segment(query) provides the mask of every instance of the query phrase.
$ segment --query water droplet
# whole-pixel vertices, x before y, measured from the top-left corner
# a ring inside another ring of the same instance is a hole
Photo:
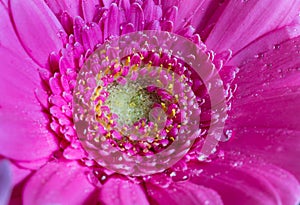
[[[170,173],[170,176],[171,178],[174,182],[185,181],[189,179],[189,175],[185,172],[181,171],[174,171]]]
[[[168,177],[168,175],[164,174],[156,174],[149,177],[148,176],[148,180],[152,183],[160,186],[164,188],[168,188],[172,181],[171,180],[169,176],[171,175],[172,171],[169,175]]]
[[[203,169],[192,169],[194,170],[190,170],[191,177],[192,176],[200,176],[200,175],[203,171]]]
[[[100,180],[100,181],[102,184],[106,181],[107,177],[106,175],[102,175],[99,180]]]
[[[226,142],[227,141],[232,137],[233,131],[231,130],[227,130],[224,132],[225,138]]]
[[[273,65],[274,64],[270,63],[265,65],[269,68],[273,66]]]
[[[206,161],[204,160],[208,157],[207,156],[202,154],[200,155],[196,158],[200,161]]]
[[[279,49],[280,47],[280,45],[279,44],[275,44],[273,47],[273,49]]]
[[[222,150],[220,150],[218,154],[218,157],[222,159],[224,159],[225,155],[225,152]]]
[[[256,58],[261,58],[259,59],[264,58],[264,54],[262,53],[260,53],[253,56]]]
[[[88,173],[87,177],[89,182],[94,185],[97,185],[99,182],[98,178],[96,177],[94,173]]]
[[[201,152],[197,158],[200,162],[211,162],[211,158],[210,160],[209,157],[206,155],[202,153]]]
[[[231,165],[233,167],[240,167],[244,164],[243,163],[242,161],[235,161],[237,162],[232,162]]]

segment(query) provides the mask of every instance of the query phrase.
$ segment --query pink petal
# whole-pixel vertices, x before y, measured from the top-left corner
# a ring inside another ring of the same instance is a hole
[[[104,22],[104,39],[105,39],[112,35],[119,35],[120,31],[120,18],[119,14],[120,14],[118,6],[114,3],[112,3],[109,8],[108,12],[107,17]],[[113,22],[115,23],[112,23]]]
[[[300,53],[300,36],[286,41],[276,46],[269,51],[258,54],[254,57],[243,61],[243,51],[239,55],[243,62],[239,62],[241,68],[234,82],[239,85],[232,102],[232,109],[229,115],[230,117],[227,122],[228,127],[233,129],[233,137],[231,143],[224,143],[224,149],[234,149],[257,155],[286,169],[292,173],[300,180],[300,164],[294,162],[299,160],[300,149],[299,144],[300,123],[299,119],[300,113]],[[238,58],[234,61],[238,62]],[[245,50],[246,53],[250,51]]]
[[[241,65],[246,59],[270,50],[272,50],[278,46],[285,41],[296,37],[300,35],[300,25],[296,23],[291,25],[287,26],[281,28],[270,32],[257,39],[244,48],[234,55],[232,59],[231,58],[227,65]]]
[[[45,65],[48,59],[49,54],[53,51],[58,51],[62,48],[63,44],[63,39],[67,36],[63,28],[55,16],[43,1],[38,1],[36,0],[28,2],[24,1],[20,2],[16,0],[10,0],[10,10],[18,37],[21,43],[31,58],[35,60],[41,66]]]
[[[210,163],[202,164],[197,163],[189,166],[191,170],[197,170],[201,169],[203,172],[190,178],[192,182],[209,187],[216,190],[221,196],[224,204],[241,205],[239,204],[248,205],[270,205],[279,204],[286,205],[297,204],[300,199],[300,185],[293,175],[275,166],[266,164],[257,160],[255,157],[250,158],[236,152],[225,152],[225,159],[217,159]]]
[[[109,6],[115,1],[113,0],[102,0],[102,4],[103,2],[104,7],[109,8]],[[122,3],[127,1],[124,1],[126,0],[122,1]]]
[[[223,12],[227,5],[229,1],[217,0],[206,0],[201,4],[201,9],[197,11],[191,21],[191,23],[196,29],[196,33],[198,33],[201,35],[201,39],[204,40],[208,37],[209,33],[218,20],[220,16]]]
[[[230,1],[226,8],[220,17],[217,23],[211,32],[205,44],[210,48],[217,52],[228,49],[228,48],[232,49],[234,53],[238,51],[252,41],[264,34],[274,29],[292,22],[293,19],[298,15],[299,11],[300,1],[296,0],[287,1],[285,0],[280,0],[275,3],[271,0],[267,0],[263,1]]]
[[[22,55],[27,58],[26,54],[22,46],[19,41],[17,36],[15,32],[9,16],[9,14],[8,7],[2,4],[0,4],[0,11],[1,15],[0,28],[1,29],[0,36],[0,45],[1,45],[0,49],[4,49],[2,48],[5,47],[5,49],[15,52],[18,55]],[[2,65],[1,63],[1,67],[3,67]]]
[[[271,183],[273,187],[275,187],[282,202],[282,204],[286,204],[287,205],[291,204],[300,203],[300,186],[299,181],[298,181],[286,171],[278,168],[275,166],[262,165],[264,166],[260,166],[260,169],[257,169],[258,173],[262,175],[264,177]],[[286,194],[287,189],[288,191],[289,194]]]
[[[8,0],[1,0],[1,3],[6,7],[8,7]]]
[[[178,6],[180,2],[180,0],[176,0],[172,1],[161,1],[161,3],[163,11],[166,11],[175,5],[176,6]]]
[[[253,155],[266,161],[274,164],[281,167],[290,172],[300,181],[300,164],[298,163],[299,159],[300,149],[299,150],[300,138],[299,140],[300,131],[295,131],[287,129],[275,128],[260,128],[242,127],[238,129],[234,129],[234,135],[229,142],[222,145],[222,149],[227,150],[232,150],[237,152],[241,152],[248,155]]]
[[[72,16],[76,16],[80,15],[80,8],[81,10],[80,3],[82,1],[78,0],[47,0],[46,2],[49,7],[56,15],[60,14],[64,11],[65,11]]]
[[[153,0],[147,0],[149,1],[145,1],[143,5],[143,9],[145,17],[146,22],[152,22],[156,20],[160,20],[160,19],[162,16],[162,10],[160,6],[155,4]]]
[[[72,204],[76,205],[83,204],[88,198],[91,194],[95,188],[89,183],[87,179],[86,172],[88,172],[88,168],[80,166],[75,162],[58,162],[54,161],[46,165],[32,176],[27,183],[24,188],[23,197],[23,201],[24,205],[47,204]]]
[[[82,36],[82,40],[84,49],[93,49],[98,43],[102,42],[102,30],[101,32],[99,25],[95,23],[91,23],[90,26],[83,26],[82,29],[82,33],[81,31]]]
[[[23,169],[24,167],[24,169],[35,170],[39,169],[44,165],[45,165],[46,161],[47,163],[49,159],[42,158],[44,159],[34,159],[34,161],[21,161],[17,160],[15,163],[17,167],[19,167]],[[56,153],[52,154],[55,155],[55,154]]]
[[[32,173],[32,171],[27,169],[21,168],[16,165],[12,163],[11,162],[11,167],[10,165],[12,172],[12,182],[13,186],[15,186],[20,183],[27,177]]]
[[[129,22],[133,24],[135,29],[135,30],[140,31],[138,30],[143,30],[144,26],[144,15],[143,11],[141,7],[138,3],[133,3],[130,8],[129,15]]]
[[[176,22],[174,22],[175,24],[175,31],[182,29],[182,27],[186,26],[193,18],[197,19],[199,21],[200,18],[195,14],[199,13],[202,8],[202,4],[206,1],[204,0],[191,0],[187,3],[186,3],[183,1],[179,4],[178,9],[178,13]]]
[[[198,185],[188,182],[184,182],[180,183],[175,183],[166,188],[163,188],[156,185],[150,184],[145,185],[147,186],[148,195],[150,196],[152,204],[168,204],[179,205],[184,204],[191,205],[208,204],[219,205],[223,204],[223,203],[218,193],[211,189]]]
[[[0,154],[1,154],[7,157],[19,160],[33,160],[47,158],[50,156],[53,151],[57,149],[56,139],[47,129],[48,121],[47,116],[44,115],[34,95],[34,90],[30,87],[34,86],[34,83],[29,82],[25,75],[21,76],[20,72],[14,71],[8,69],[19,68],[21,72],[26,65],[23,61],[23,65],[12,65],[6,64],[8,70],[4,75],[0,77],[0,92],[1,96],[5,96],[5,98],[1,98],[0,103],[1,106],[0,111]],[[15,63],[18,61],[13,58],[9,58]],[[10,76],[16,76],[19,75],[19,77],[14,79]],[[19,82],[11,82],[11,80],[17,81]],[[29,87],[22,87],[26,85]]]
[[[48,116],[42,113],[41,106],[37,100],[34,92],[36,88],[40,87],[40,78],[37,70],[36,69],[37,65],[30,60],[17,40],[4,7],[0,6],[1,12],[4,11],[2,17],[3,21],[0,21],[0,27],[5,28],[5,32],[1,32],[0,39],[2,47],[0,49],[0,56],[5,56],[1,61],[1,65],[0,69],[1,73],[0,78],[0,95],[2,96],[0,99],[0,154],[9,158],[26,161],[40,159],[46,160],[57,147],[55,139],[47,130],[48,120]],[[10,37],[5,38],[6,35]]]
[[[82,0],[81,2],[82,12],[83,10],[83,15],[84,19],[88,22],[92,22],[97,6],[98,4],[99,6],[99,0]],[[74,5],[73,0],[72,3],[69,5]]]
[[[12,177],[12,182],[13,188],[9,202],[10,205],[17,205],[22,204],[22,193],[24,184],[26,183],[29,176],[30,174],[31,176],[32,172],[31,170],[21,168],[17,165],[11,163]]]
[[[6,160],[1,160],[0,163],[0,204],[6,205],[7,204],[11,194],[12,186],[12,181],[11,170],[9,162]]]
[[[101,189],[100,195],[100,199],[103,204],[111,205],[109,204],[120,205],[134,204],[143,205],[148,205],[149,203],[144,192],[144,191],[140,185],[136,184],[125,179],[119,178],[114,177],[109,179],[108,180]]]

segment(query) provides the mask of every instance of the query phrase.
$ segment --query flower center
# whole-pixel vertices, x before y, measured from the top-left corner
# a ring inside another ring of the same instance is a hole
[[[218,99],[208,93],[209,100],[206,96],[206,92],[219,91],[223,95],[223,85],[217,82],[221,80],[215,80],[216,74],[214,67],[208,59],[208,55],[190,42],[183,38],[166,32],[146,31],[122,36],[118,39],[110,40],[97,49],[89,58],[81,69],[77,79],[77,83],[74,93],[74,120],[78,136],[89,155],[102,166],[124,174],[135,175],[146,175],[162,171],[171,166],[187,154],[196,139],[200,141],[205,130],[200,129],[201,106],[206,103],[214,107],[211,111],[214,117],[224,110],[223,106],[224,98]],[[212,136],[219,131],[224,119],[214,121],[215,129],[210,129],[215,132],[207,132],[209,139],[207,144],[204,148],[204,155],[212,151],[211,142],[217,141]],[[212,127],[209,118],[206,124],[208,128]]]
[[[125,85],[121,85],[116,83],[107,87],[107,91],[109,94],[105,104],[109,107],[110,111],[118,116],[117,122],[121,125],[127,125],[131,126],[136,122],[142,119],[149,121],[149,115],[154,103],[158,103],[159,101],[158,97],[154,94],[149,92],[138,83],[128,83]]]
[[[171,95],[174,83],[178,85],[187,86],[186,82],[182,79],[175,81],[170,79],[175,75],[165,71],[161,68],[152,66],[150,62],[147,63],[140,60],[145,57],[140,53],[136,53],[135,57],[139,56],[139,62],[132,63],[132,56],[127,56],[127,58],[120,63],[116,63],[112,66],[107,67],[104,72],[100,71],[97,75],[97,86],[94,90],[92,97],[94,108],[95,118],[97,122],[96,126],[101,128],[102,137],[96,136],[93,140],[97,142],[106,141],[114,147],[130,156],[135,155],[152,155],[163,150],[171,144],[177,138],[178,130],[181,126],[182,122],[180,118],[183,113],[179,108],[179,101]],[[165,81],[165,86],[162,82],[165,77],[171,81]]]

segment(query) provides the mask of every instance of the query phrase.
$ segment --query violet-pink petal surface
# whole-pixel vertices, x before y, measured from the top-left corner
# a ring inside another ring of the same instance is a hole
[[[31,170],[27,168],[20,168],[19,166],[12,163],[10,165],[11,169],[12,181],[13,186],[17,186],[20,183],[27,177],[31,174],[32,174],[32,170]]]
[[[255,57],[265,52],[274,50],[275,49],[280,46],[280,44],[285,42],[286,41],[296,37],[300,36],[300,24],[297,22],[295,22],[290,24],[279,29],[273,30],[258,38],[253,41],[245,47],[238,52],[236,52],[226,65],[228,65],[235,66],[233,65],[239,66],[243,64],[247,59]]]
[[[8,204],[9,199],[11,194],[11,191],[13,187],[12,180],[12,175],[11,171],[10,164],[7,160],[2,160],[4,159],[0,160],[0,204],[4,205]]]
[[[79,205],[84,203],[88,198],[95,188],[87,179],[87,174],[89,171],[89,169],[80,165],[76,162],[62,161],[52,161],[47,164],[39,170],[29,179],[24,188],[23,195],[23,204],[26,205],[54,204],[68,205],[69,204]]]
[[[98,5],[99,7],[99,0],[91,0],[87,1],[81,1],[81,5],[83,16],[86,21],[91,22],[93,20],[95,12],[97,8]],[[75,7],[77,2],[75,1],[70,1],[70,5],[69,8]],[[77,7],[77,9],[79,8],[81,7]],[[73,14],[72,16],[74,16]]]
[[[299,202],[300,190],[299,183],[295,177],[288,172],[273,165],[266,164],[258,159],[254,156],[248,156],[241,153],[226,151],[224,155],[225,159],[214,160],[214,163],[195,163],[190,165],[190,170],[202,170],[201,174],[191,177],[190,181],[197,184],[200,184],[215,190],[221,195],[224,204],[229,204],[236,205],[240,204],[251,205],[253,204],[258,205],[272,205],[276,204],[291,205]]]
[[[112,204],[116,205],[135,204],[143,205],[147,205],[149,204],[145,191],[142,186],[133,182],[129,181],[128,180],[124,178],[113,177],[109,179],[108,179],[103,186],[104,187],[101,187],[99,199],[103,204],[108,205]]]
[[[300,143],[299,139],[300,125],[299,117],[300,113],[300,68],[300,37],[296,37],[273,46],[270,50],[264,52],[254,51],[258,52],[253,57],[241,62],[233,58],[240,66],[240,71],[234,82],[239,85],[232,103],[232,108],[227,125],[233,129],[233,136],[232,140],[222,146],[229,150],[235,150],[257,155],[290,171],[300,180],[300,165],[299,163]],[[243,51],[238,55],[243,57]],[[245,52],[250,52],[246,48]],[[253,47],[250,44],[249,48]]]
[[[237,96],[232,105],[232,117],[228,124],[234,130],[232,140],[219,147],[225,150],[225,160],[218,160],[208,164],[202,163],[193,164],[191,168],[202,172],[200,176],[192,177],[189,182],[179,182],[165,188],[149,183],[145,187],[122,178],[114,177],[107,180],[99,191],[87,181],[87,174],[92,171],[74,162],[50,162],[35,173],[25,185],[23,204],[76,204],[89,203],[93,197],[105,204],[149,204],[148,199],[154,204],[224,204],[280,204],[285,205],[296,204],[299,200],[299,183],[294,176],[278,167],[264,163],[270,161],[286,169],[300,179],[298,160],[299,152],[299,127],[298,119],[300,107],[299,94],[299,47],[294,47],[300,44],[299,40],[295,39],[282,43],[288,39],[299,35],[298,25],[293,25],[274,31],[270,30],[289,24],[299,11],[300,2],[296,0],[287,1],[281,0],[275,3],[271,1],[228,1],[221,5],[219,1],[194,1],[186,6],[179,1],[162,1],[162,11],[170,11],[170,18],[178,22],[168,22],[165,27],[183,32],[182,26],[190,24],[196,25],[198,30],[203,27],[207,34],[213,29],[206,43],[217,52],[232,48],[235,56],[228,64],[241,66],[240,77],[234,82],[238,84]],[[120,22],[126,21],[119,14],[118,6],[123,5],[128,23],[123,28],[124,33],[144,28],[143,23],[149,21],[149,28],[161,29],[157,19],[161,16],[160,6],[154,6],[151,0],[148,6],[143,7],[136,3],[130,6],[129,0],[125,0],[113,5],[111,0],[99,1],[95,0],[89,1],[51,0],[46,2],[49,8],[41,1],[19,2],[11,0],[9,4],[5,1],[0,6],[0,12],[6,21],[0,21],[0,39],[6,39],[1,43],[0,56],[7,56],[3,61],[4,68],[8,68],[0,79],[0,94],[7,99],[0,99],[0,154],[16,160],[28,160],[24,162],[16,162],[17,166],[13,167],[13,174],[18,174],[13,183],[21,182],[32,172],[18,169],[19,166],[34,169],[42,166],[54,150],[58,150],[54,137],[43,125],[49,124],[48,117],[42,113],[41,106],[35,97],[37,93],[36,88],[41,86],[37,68],[45,65],[50,52],[59,50],[66,35],[57,19],[60,19],[68,34],[74,29],[68,26],[75,16],[82,16],[74,19],[80,25],[75,37],[85,49],[93,49],[94,45],[103,41],[96,36],[118,35]],[[82,26],[93,18],[93,13],[96,9],[97,3],[102,4],[109,10],[109,15],[102,24]],[[63,154],[77,160],[83,157],[82,153],[66,149]],[[208,24],[195,22],[198,18],[209,20],[208,16],[212,16],[211,22],[217,22],[216,26]],[[54,77],[50,82],[51,91],[59,93]],[[6,9],[8,5],[10,10],[13,23],[11,26]],[[39,100],[48,103],[44,94],[39,94]],[[48,37],[34,35],[40,32],[45,33]],[[209,9],[214,11],[203,11],[203,7]],[[152,11],[149,5],[155,7]],[[192,32],[192,27],[186,29]],[[37,128],[32,130],[32,125]],[[267,34],[258,39],[263,34]]]
[[[53,13],[49,8],[43,1],[35,0],[27,2],[23,1],[11,0],[9,2],[9,10],[10,10],[14,27],[19,39],[29,56],[42,67],[44,67],[48,59],[49,53],[55,51],[59,51],[62,47],[64,38],[66,38],[66,34],[62,26],[57,19]],[[42,35],[36,35],[38,34],[44,34]]]
[[[278,0],[275,4],[273,0],[265,0],[263,1],[230,1],[222,13],[214,27],[205,42],[208,47],[216,52],[220,52],[229,48],[235,53],[252,41],[264,34],[272,30],[291,23],[295,17],[299,14],[300,4],[300,0]]]
[[[25,168],[20,168],[19,165],[17,165],[12,162],[13,163],[10,163],[12,183],[12,190],[11,197],[9,201],[9,205],[17,205],[22,204],[22,198],[23,186],[26,182],[26,181],[30,176],[33,172],[33,171],[28,169],[27,167]],[[37,169],[36,167],[35,169]]]
[[[182,205],[180,204],[192,205],[207,204],[222,205],[223,203],[220,196],[217,192],[212,189],[199,185],[194,184],[189,182],[179,182],[171,184],[168,188],[164,188],[160,186],[149,183],[146,184],[147,190],[148,196],[149,194],[151,204],[167,204]]]
[[[48,0],[50,1],[45,1],[51,10],[54,14],[59,15],[64,11],[68,12],[71,16],[77,16],[81,14],[80,5],[81,0]]]
[[[197,18],[196,14],[202,9],[202,5],[203,5],[205,1],[203,0],[191,0],[187,3],[186,4],[179,0],[177,5],[175,4],[169,6],[171,6],[169,9],[173,6],[176,6],[177,10],[177,13],[176,18],[174,22],[174,31],[178,32],[180,30],[184,27],[188,25],[191,21],[192,19]]]
[[[205,41],[209,35],[210,32],[218,21],[219,18],[229,1],[217,0],[205,0],[202,4],[200,9],[194,14],[194,19],[193,17],[191,23],[196,29],[196,33],[199,33],[201,36],[201,40]]]
[[[6,56],[1,61],[0,90],[0,95],[5,97],[0,97],[0,154],[13,159],[29,161],[29,160],[42,159],[47,159],[52,152],[57,149],[56,139],[54,137],[46,128],[49,119],[42,111],[40,104],[37,100],[35,94],[35,89],[40,87],[40,78],[37,71],[38,67],[27,55],[18,41],[8,17],[6,8],[0,4],[0,13],[1,11],[3,21],[0,21],[0,28],[4,31],[0,35],[1,42],[0,56]]]

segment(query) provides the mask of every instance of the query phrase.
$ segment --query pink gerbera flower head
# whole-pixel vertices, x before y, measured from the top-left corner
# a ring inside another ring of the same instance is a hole
[[[229,1],[210,0],[170,1],[149,0],[79,1],[34,0],[30,1],[0,0],[0,51],[1,61],[0,96],[0,204],[8,204],[172,204],[209,204],[294,205],[300,202],[299,124],[300,104],[300,47],[299,0]]]

